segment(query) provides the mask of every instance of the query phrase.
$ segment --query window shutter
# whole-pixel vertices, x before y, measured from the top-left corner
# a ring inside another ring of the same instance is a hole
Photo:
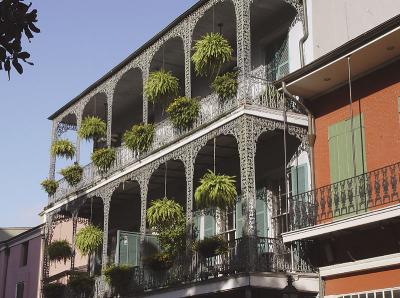
[[[257,199],[256,204],[256,217],[257,231],[257,235],[261,237],[267,237],[268,232],[267,229],[268,229],[266,217],[267,216],[266,211],[266,205],[264,201],[262,200]]]
[[[201,216],[199,215],[195,215],[193,218],[193,223],[196,234],[196,239],[199,240],[200,238],[200,222]]]
[[[119,254],[118,263],[123,264],[135,266],[139,265],[140,242],[140,237],[138,233],[134,233],[119,231],[118,236],[119,250]]]
[[[204,238],[214,236],[216,232],[216,222],[214,217],[210,215],[205,215],[204,218]]]
[[[301,194],[307,192],[309,189],[308,177],[308,173],[307,164],[301,164],[300,166],[294,167],[291,168],[291,172],[292,190],[292,195]]]
[[[242,210],[243,206],[241,201],[239,201],[236,205],[235,211],[236,221],[236,238],[241,238],[242,236],[244,223],[243,212]]]

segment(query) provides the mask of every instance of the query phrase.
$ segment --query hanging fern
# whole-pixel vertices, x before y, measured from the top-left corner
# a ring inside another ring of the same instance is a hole
[[[65,285],[61,283],[48,283],[43,286],[43,294],[44,298],[57,298],[64,297],[64,295],[66,291],[66,285]]]
[[[198,187],[195,192],[195,200],[197,205],[201,208],[209,208],[216,207],[224,210],[225,209],[234,205],[237,194],[234,176],[218,175],[213,172],[209,170],[201,179]]]
[[[77,248],[83,256],[85,256],[89,255],[95,251],[96,251],[98,247],[100,247],[103,241],[103,231],[99,228],[95,226],[91,225],[88,225],[77,232],[76,237],[76,246]]]
[[[51,196],[55,194],[59,186],[59,183],[56,181],[52,179],[47,179],[43,181],[42,180],[41,185],[46,192],[47,192],[49,196]]]
[[[68,167],[61,170],[60,173],[66,180],[71,186],[75,186],[81,181],[83,172],[83,168],[76,163],[73,165]]]
[[[217,93],[220,99],[224,100],[231,99],[235,97],[236,97],[238,88],[238,82],[237,78],[238,76],[237,72],[228,72],[220,76],[217,76],[211,86],[212,86],[213,90]]]
[[[87,297],[91,297],[92,291],[93,293],[94,283],[94,278],[90,277],[88,273],[77,273],[79,272],[72,274],[71,275],[68,281],[68,287],[72,292],[75,296],[72,297],[75,297]]]
[[[199,76],[204,76],[209,75],[213,76],[218,74],[223,64],[232,61],[232,56],[233,50],[229,43],[221,34],[217,33],[206,33],[201,39],[197,40],[194,46],[195,53],[193,54],[192,58],[195,68],[196,74]]]
[[[124,142],[127,147],[134,151],[138,151],[138,152],[142,153],[148,150],[152,144],[154,138],[155,132],[155,128],[153,124],[142,124],[140,125],[134,125],[130,130],[126,131],[123,137]]]
[[[170,255],[166,253],[158,253],[151,256],[144,258],[144,264],[152,270],[157,272],[158,271],[164,271],[170,269],[173,265],[173,261]]]
[[[134,279],[134,267],[127,265],[116,265],[114,264],[104,269],[103,273],[105,277],[106,282],[111,286],[116,295],[121,295],[118,297],[126,297],[134,289],[138,286]]]
[[[167,111],[174,126],[179,129],[186,129],[191,127],[198,116],[200,108],[199,102],[195,99],[184,97],[179,97],[172,102],[167,109]]]
[[[58,240],[60,241],[55,241],[50,244],[47,248],[47,252],[49,257],[49,260],[53,262],[57,262],[64,261],[65,264],[67,262],[66,261],[72,257],[72,249],[69,243],[65,240]]]
[[[228,244],[226,240],[221,236],[220,235],[216,235],[216,236],[209,237],[202,240],[200,240],[196,242],[194,247],[197,252],[201,255],[206,258],[215,256],[223,254],[228,252]]]
[[[90,140],[97,140],[102,137],[105,137],[107,133],[107,126],[105,122],[100,118],[95,116],[88,116],[83,120],[78,132],[78,136],[83,139]]]
[[[151,72],[147,81],[144,87],[144,93],[148,100],[153,103],[157,101],[162,97],[167,97],[174,96],[178,95],[179,91],[179,79],[172,75],[172,73],[163,69],[159,71]]]
[[[182,206],[178,203],[173,200],[166,198],[154,200],[151,204],[147,211],[147,220],[151,228],[155,228],[157,230],[162,230],[163,227],[167,227],[173,225],[178,222],[184,218],[184,211]]]
[[[69,140],[63,139],[59,139],[61,140],[57,140],[52,144],[51,149],[51,153],[53,156],[64,157],[68,159],[73,159],[74,156],[76,151],[75,147]]]
[[[99,149],[92,153],[91,159],[94,164],[99,170],[100,172],[104,173],[108,171],[112,164],[115,160],[116,156],[116,152],[115,149],[111,148],[101,148],[103,149]]]

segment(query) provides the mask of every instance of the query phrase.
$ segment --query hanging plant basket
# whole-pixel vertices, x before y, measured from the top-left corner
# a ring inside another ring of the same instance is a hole
[[[206,76],[208,75],[213,76],[217,75],[220,71],[221,67],[226,63],[232,61],[232,56],[233,50],[229,43],[221,34],[217,33],[206,33],[201,39],[197,40],[194,46],[194,53],[192,57],[192,60],[194,64],[196,74],[199,76]]]
[[[94,285],[94,279],[91,277],[86,273],[75,273],[70,276],[68,283],[68,288],[75,296],[73,297],[82,297],[81,295],[83,294],[83,297],[90,297],[92,296]]]
[[[91,225],[89,225],[79,230],[76,235],[76,241],[75,243],[76,247],[84,257],[91,254],[97,250],[102,244],[103,240],[103,231],[99,228],[95,226]]]
[[[70,186],[75,186],[81,181],[83,173],[83,168],[76,163],[73,165],[68,167],[61,170],[60,173],[66,180]]]
[[[66,290],[66,285],[65,285],[61,283],[48,283],[50,284],[45,284],[43,287],[43,294],[44,298],[60,298],[64,297]]]
[[[98,140],[99,138],[106,137],[107,131],[107,126],[105,122],[100,118],[95,116],[87,116],[82,122],[78,132],[78,136],[82,139],[89,140]]]
[[[219,208],[225,210],[226,208],[234,206],[237,195],[234,176],[218,175],[213,172],[209,170],[205,175],[201,178],[200,183],[195,192],[195,201],[199,208]]]
[[[41,184],[42,188],[47,192],[49,196],[53,196],[56,192],[59,186],[59,183],[56,181],[52,179],[47,179],[41,182]]]
[[[184,97],[179,97],[172,102],[167,109],[167,113],[169,113],[171,121],[176,128],[181,129],[187,129],[191,127],[197,118],[199,114],[200,107],[199,102],[195,99]]]
[[[222,237],[218,235],[210,237],[197,241],[195,245],[195,250],[202,256],[206,258],[215,256],[227,253],[228,251],[228,244],[226,240]]]
[[[132,266],[124,265],[111,265],[110,267],[106,268],[103,272],[106,282],[113,288],[114,294],[118,295],[125,296],[131,293],[136,287],[137,290],[137,285],[134,279],[134,269]]]
[[[182,206],[178,203],[173,200],[166,198],[162,198],[164,199],[159,199],[152,201],[151,205],[148,209],[146,214],[148,223],[150,227],[156,230],[161,230],[165,227],[172,226],[179,221],[184,218],[184,211]]]
[[[53,156],[62,157],[69,159],[73,159],[75,155],[76,150],[74,145],[69,140],[63,139],[59,139],[61,140],[57,140],[52,144],[51,149],[51,153]]]
[[[168,254],[164,253],[159,253],[148,257],[144,259],[144,264],[152,270],[155,271],[165,271],[170,269],[173,265],[173,261],[171,257]]]
[[[110,168],[116,157],[116,153],[115,149],[111,148],[101,148],[103,149],[99,149],[92,153],[91,159],[94,164],[98,169],[99,171],[103,173],[107,172]]]
[[[237,94],[238,86],[238,79],[237,81],[238,76],[237,72],[228,72],[220,76],[217,76],[212,84],[212,89],[216,92],[220,99],[225,100],[235,98]]]
[[[152,145],[155,133],[155,128],[153,124],[143,124],[139,125],[134,125],[130,130],[126,131],[123,137],[124,144],[133,151],[137,151],[141,153],[146,152],[150,147]]]
[[[163,97],[173,97],[178,95],[179,91],[179,79],[172,75],[172,73],[163,69],[159,71],[151,72],[147,81],[144,87],[144,93],[149,102],[154,103],[159,100]]]
[[[60,241],[55,241],[50,244],[47,248],[48,257],[51,262],[57,262],[64,261],[65,264],[67,262],[66,261],[72,257],[72,249],[69,243],[65,240],[58,240]]]

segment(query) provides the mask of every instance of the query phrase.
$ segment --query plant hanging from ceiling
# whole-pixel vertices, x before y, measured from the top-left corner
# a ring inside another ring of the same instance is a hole
[[[100,172],[104,173],[108,171],[115,160],[116,156],[116,152],[114,148],[104,148],[96,150],[92,154],[91,159],[94,164],[98,169]]]
[[[157,272],[158,271],[164,271],[170,269],[173,265],[173,259],[172,259],[170,254],[166,253],[157,253],[148,257],[144,258],[144,264],[152,270]]]
[[[83,169],[79,164],[75,163],[74,164],[74,165],[68,167],[61,170],[60,173],[66,180],[70,186],[75,186],[81,181],[83,173]]]
[[[147,219],[149,226],[157,231],[157,232],[163,229],[164,227],[173,225],[179,221],[184,218],[184,214],[183,207],[178,203],[173,200],[166,198],[162,198],[164,199],[159,199],[152,201],[151,205],[147,211]]]
[[[51,147],[51,154],[54,156],[60,157],[64,157],[68,159],[73,159],[74,156],[76,151],[75,146],[69,140],[63,139],[58,140],[54,141]]]
[[[106,282],[110,285],[113,290],[114,294],[121,295],[118,297],[124,297],[131,293],[139,287],[134,280],[134,267],[127,265],[116,265],[114,264],[104,269],[103,273],[105,277]]]
[[[61,283],[48,283],[43,286],[43,294],[44,298],[57,298],[64,297],[64,295],[66,291],[66,285]]]
[[[65,264],[67,262],[66,261],[72,257],[72,249],[69,243],[65,240],[59,240],[53,242],[49,244],[47,248],[47,252],[49,257],[49,260],[53,262],[57,262],[64,261]]]
[[[216,235],[211,237],[205,238],[202,240],[197,241],[195,244],[195,250],[201,255],[206,258],[215,256],[223,254],[228,252],[228,244],[226,240],[220,235]]]
[[[230,207],[234,206],[237,195],[234,176],[223,175],[219,175],[209,170],[200,180],[200,184],[197,188],[195,192],[195,201],[199,208],[213,208],[211,207],[219,208],[225,210]]]
[[[59,184],[58,182],[53,179],[47,179],[41,182],[41,184],[42,188],[47,192],[49,196],[51,196],[55,194],[58,188]]]
[[[224,100],[231,99],[235,97],[236,97],[238,88],[238,76],[237,72],[228,72],[224,74],[216,77],[211,86],[213,89],[218,95],[220,99]]]
[[[79,230],[76,235],[76,246],[77,248],[83,256],[86,256],[91,254],[97,250],[101,245],[103,241],[103,231],[99,228],[93,225],[89,225]]]
[[[221,67],[226,63],[232,61],[232,56],[233,50],[228,41],[219,33],[208,33],[195,42],[194,48],[194,53],[192,57],[193,62],[195,67],[195,71],[198,76],[206,76],[208,75],[213,76],[217,75],[220,71]]]
[[[126,131],[123,137],[124,144],[133,151],[137,151],[141,153],[146,152],[150,147],[152,145],[155,133],[155,128],[153,124],[142,124],[138,125],[134,125],[131,129]]]
[[[98,140],[98,139],[106,136],[107,132],[107,126],[105,122],[100,118],[95,116],[87,116],[82,122],[78,132],[78,136],[83,139],[88,140]]]
[[[68,281],[68,289],[75,295],[72,297],[91,297],[92,293],[93,293],[94,283],[94,278],[92,277],[87,273],[75,272],[77,273],[71,274],[71,275]]]
[[[199,114],[200,108],[199,102],[196,99],[184,97],[179,97],[172,102],[167,109],[167,113],[169,113],[171,120],[175,128],[182,129],[186,129],[192,127],[192,126]]]
[[[172,73],[163,69],[159,70],[160,71],[151,72],[147,81],[144,87],[144,93],[147,99],[152,103],[154,103],[159,100],[163,97],[173,97],[178,95],[179,91],[179,79],[172,75]]]

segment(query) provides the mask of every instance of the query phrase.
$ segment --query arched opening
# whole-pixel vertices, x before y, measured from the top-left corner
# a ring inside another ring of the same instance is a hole
[[[139,266],[140,242],[140,234],[141,212],[139,207],[141,204],[140,187],[137,181],[128,180],[120,184],[118,188],[114,192],[112,196],[110,208],[109,225],[110,261],[119,264],[125,264],[133,266]]]
[[[195,162],[194,175],[194,191],[200,184],[200,180],[209,170],[214,171],[214,166],[216,174],[221,174],[235,177],[237,194],[240,194],[240,161],[237,141],[232,135],[221,135],[213,139],[208,141],[206,145],[198,152]],[[202,239],[218,234],[223,234],[229,242],[236,238],[240,238],[242,234],[243,220],[241,205],[238,203],[232,208],[228,208],[225,215],[225,220],[218,224],[216,218],[216,210],[199,210],[198,206],[194,202],[194,221],[197,231],[197,238]]]
[[[224,38],[228,41],[233,50],[234,59],[222,67],[220,74],[233,70],[236,65],[237,42],[236,19],[235,8],[232,1],[223,1],[216,4],[205,13],[195,26],[192,38],[193,41],[192,48],[197,40],[201,39],[206,33],[221,33]],[[192,97],[206,97],[212,93],[211,85],[215,77],[209,76],[205,77],[197,76],[192,62],[191,84],[192,82]]]
[[[117,83],[113,97],[112,116],[112,146],[117,147],[121,145],[122,137],[125,131],[131,128],[135,124],[139,124],[143,122],[143,84],[142,73],[139,68],[133,68],[126,72]]]
[[[153,57],[150,67],[150,72],[158,71],[163,69],[172,73],[179,81],[179,92],[178,96],[183,96],[185,93],[185,58],[183,41],[180,37],[176,37],[170,39],[163,44]],[[166,109],[170,103],[174,98],[166,96],[153,103],[149,102],[148,113],[148,119],[149,123],[157,123],[166,118]]]
[[[288,43],[289,33],[289,29],[297,13],[293,6],[281,0],[273,0],[269,1],[259,0],[254,0],[251,5],[251,45],[252,69],[257,73],[255,74],[270,81],[274,81],[289,73],[289,47]]]
[[[87,117],[93,116],[97,117],[101,119],[107,124],[107,98],[106,94],[102,93],[98,93],[91,97],[85,106],[82,115],[82,121]],[[80,149],[80,164],[85,165],[91,162],[91,156],[92,152],[99,148],[106,147],[106,137],[98,139],[95,144],[93,140],[81,140]]]
[[[300,144],[300,140],[286,132],[286,165],[285,162],[285,154],[284,135],[283,130],[272,131],[264,132],[258,139],[255,160],[256,188],[258,193],[257,200],[257,224],[260,231],[263,226],[262,232],[258,235],[266,237],[278,237],[282,233],[287,231],[289,210],[287,202],[287,199],[292,193],[305,188],[308,183],[307,173],[308,169],[307,161],[298,158],[298,149]]]

